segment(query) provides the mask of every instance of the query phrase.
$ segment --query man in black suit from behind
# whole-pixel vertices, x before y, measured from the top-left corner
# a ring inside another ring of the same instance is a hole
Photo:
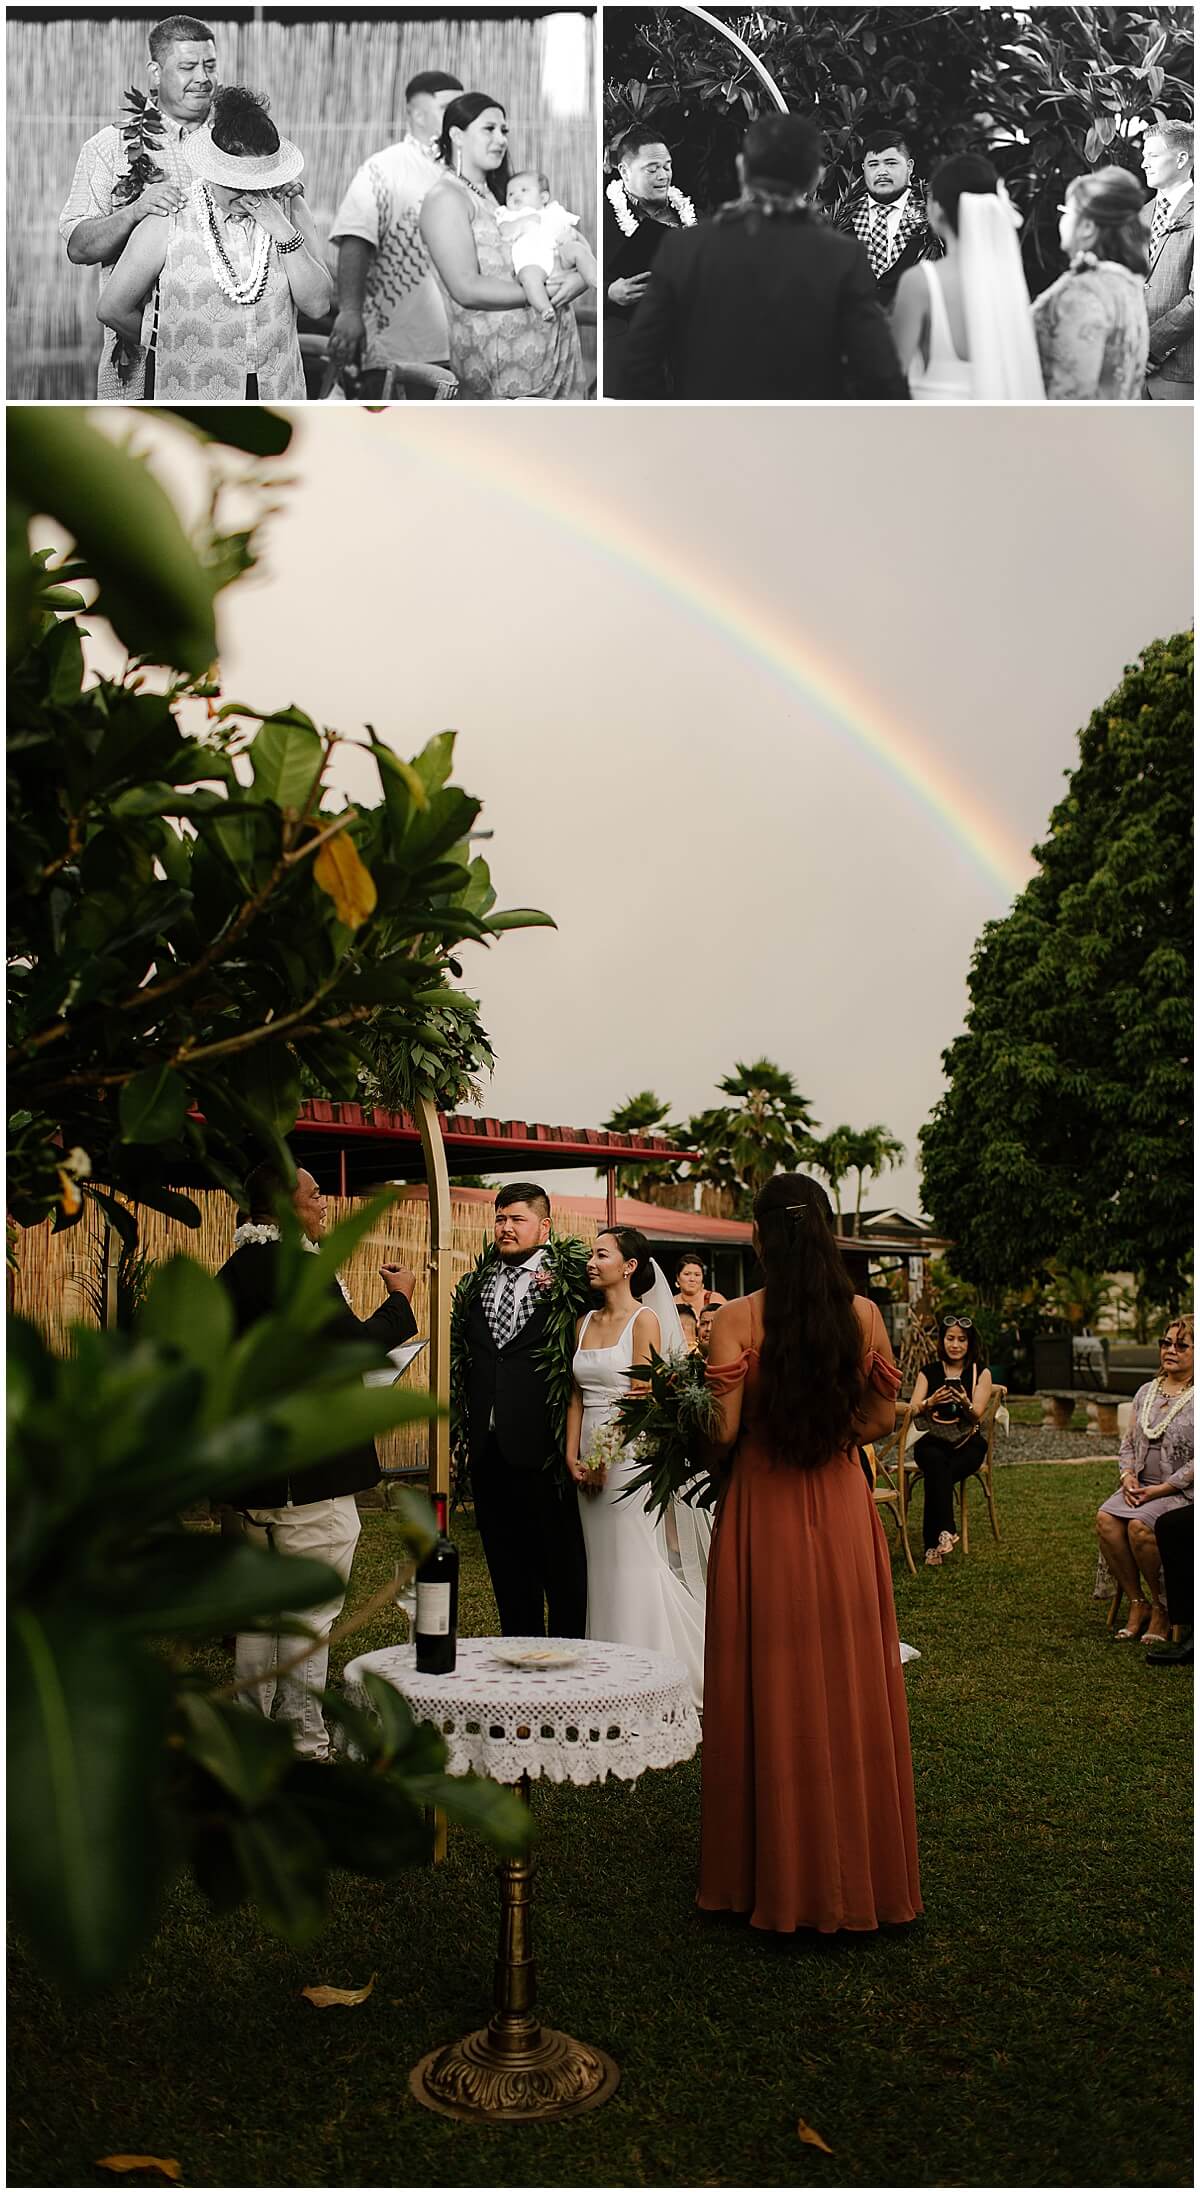
[[[629,335],[622,394],[652,397],[661,391],[664,367],[671,369],[675,397],[690,401],[840,399],[851,385],[857,396],[904,400],[908,393],[864,249],[855,239],[839,234],[811,203],[823,169],[819,127],[808,118],[775,114],[752,123],[737,163],[742,196],[696,227],[667,237],[657,254],[649,291],[637,309]]]
[[[476,1515],[504,1636],[542,1636],[556,1636],[583,1636],[587,1611],[587,1570],[577,1491],[569,1480],[550,1409],[544,1368],[536,1360],[546,1340],[550,1296],[538,1279],[550,1233],[550,1203],[545,1190],[533,1182],[504,1187],[495,1199],[495,1255],[471,1304],[467,1322],[468,1375],[467,1397],[470,1474]]]
[[[379,1482],[380,1472],[374,1442],[364,1442],[303,1472],[294,1481],[284,1474],[260,1480],[229,1497],[252,1544],[325,1562],[338,1571],[347,1587],[361,1525],[355,1495]],[[301,1167],[290,1192],[280,1168],[267,1162],[251,1172],[246,1183],[250,1217],[236,1230],[233,1253],[217,1274],[232,1300],[238,1336],[275,1308],[280,1239],[279,1210],[289,1200],[310,1250],[317,1252],[326,1221],[326,1204],[313,1175]],[[328,1677],[328,1644],[324,1644],[290,1675],[276,1677],[277,1666],[294,1657],[301,1643],[294,1635],[252,1632],[237,1635],[236,1677],[254,1680],[243,1696],[269,1718],[275,1706],[278,1718],[292,1724],[296,1750],[306,1758],[328,1759],[330,1743],[318,1696]],[[377,1342],[382,1355],[414,1335],[416,1327],[411,1305],[416,1275],[403,1265],[381,1266],[386,1299],[370,1317],[360,1320],[351,1309],[335,1270],[329,1271],[328,1289],[338,1308],[322,1333],[337,1339]],[[317,1608],[299,1611],[296,1618],[325,1639],[344,1605],[344,1590],[338,1598]]]

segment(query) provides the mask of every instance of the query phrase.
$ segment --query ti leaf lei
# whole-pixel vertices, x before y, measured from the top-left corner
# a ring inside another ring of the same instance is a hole
[[[544,1467],[564,1473],[567,1408],[571,1397],[577,1321],[593,1303],[586,1275],[589,1247],[576,1236],[550,1236],[540,1269],[550,1274],[545,1335],[533,1358],[544,1378],[554,1443]],[[451,1312],[450,1353],[451,1446],[454,1469],[454,1502],[459,1506],[467,1491],[469,1459],[469,1318],[485,1278],[499,1259],[493,1246],[483,1251],[455,1290]]]
[[[126,95],[127,120],[118,125],[126,163],[125,172],[114,181],[112,196],[114,207],[132,203],[152,184],[164,178],[159,158],[166,126],[158,106],[134,87],[130,87]]]

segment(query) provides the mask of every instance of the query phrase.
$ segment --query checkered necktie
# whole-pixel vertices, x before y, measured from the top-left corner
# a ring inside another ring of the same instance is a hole
[[[1160,194],[1156,201],[1150,232],[1150,254],[1152,258],[1157,253],[1170,222],[1171,208],[1165,195]]]
[[[520,1268],[509,1267],[504,1271],[499,1284],[493,1295],[490,1322],[494,1340],[498,1348],[503,1348],[512,1337],[514,1332],[516,1292]]]
[[[886,271],[889,257],[887,227],[889,210],[883,206],[876,206],[872,211],[867,241],[867,250],[872,272],[877,281]]]

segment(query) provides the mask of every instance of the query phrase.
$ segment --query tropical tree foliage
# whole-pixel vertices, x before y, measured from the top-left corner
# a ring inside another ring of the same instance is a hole
[[[973,955],[966,1029],[944,1056],[948,1087],[922,1134],[923,1194],[939,1231],[955,1241],[955,1268],[987,1290],[1021,1285],[1051,1259],[1088,1271],[1135,1271],[1151,1294],[1178,1306],[1190,1266],[1192,1068],[1192,634],[1152,644],[1080,735],[1080,758],[1038,853],[1039,870],[1005,919],[987,925]]]
[[[607,1130],[624,1135],[653,1134],[678,1143],[681,1149],[686,1147],[685,1130],[670,1119],[671,1105],[651,1090],[644,1090],[631,1096],[613,1110],[602,1123]],[[680,1168],[663,1159],[651,1164],[631,1164],[615,1168],[617,1189],[620,1194],[653,1202],[661,1190],[679,1182]]]
[[[740,1063],[716,1085],[732,1102],[700,1112],[690,1119],[688,1135],[699,1156],[691,1175],[729,1193],[736,1217],[749,1218],[757,1192],[778,1172],[799,1170],[806,1158],[810,1133],[814,1126],[809,1099],[798,1092],[794,1076],[767,1058]]]
[[[1193,114],[1191,8],[965,8],[949,5],[918,9],[881,7],[723,9],[716,12],[752,46],[794,111],[818,114],[827,138],[827,168],[822,201],[836,208],[856,183],[865,135],[889,124],[905,134],[925,178],[941,157],[962,150],[982,151],[996,162],[1024,219],[1023,243],[1030,288],[1040,290],[1061,271],[1057,207],[1067,181],[1093,166],[1113,161],[1136,168],[1136,137],[1145,123]],[[622,8],[605,18],[606,129],[610,145],[632,122],[653,119],[676,154],[677,178],[704,210],[736,194],[734,159],[749,119],[768,109],[768,94],[753,70],[717,30],[681,10]]]
[[[451,782],[455,734],[443,731],[408,761],[370,728],[353,741],[293,705],[269,711],[220,696],[202,597],[253,561],[253,538],[206,536],[198,557],[180,535],[179,570],[195,567],[194,604],[148,606],[134,584],[137,549],[159,561],[178,521],[143,467],[73,414],[15,414],[17,481],[85,537],[90,527],[72,476],[59,499],[32,479],[61,419],[71,457],[87,458],[107,511],[122,512],[127,488],[135,509],[123,562],[110,556],[106,533],[52,574],[17,548],[9,713],[9,1209],[21,1224],[74,1222],[94,1195],[117,1227],[131,1227],[124,1197],[195,1225],[200,1214],[180,1187],[217,1184],[237,1195],[249,1166],[268,1153],[289,1164],[285,1142],[305,1083],[333,1097],[356,1097],[364,1070],[392,1097],[460,1089],[491,1055],[473,1002],[456,985],[455,947],[547,918],[529,911],[497,913],[486,863],[469,848],[480,803]],[[141,650],[115,679],[85,674],[82,582],[99,581],[98,605]],[[349,743],[367,751],[375,771],[378,803],[349,807],[330,787],[336,750]],[[151,640],[167,674],[150,675]]]
[[[17,1917],[43,1960],[71,1982],[117,1979],[152,1931],[169,1880],[184,1866],[220,1906],[247,1900],[289,1942],[306,1942],[320,1923],[333,1867],[385,1878],[429,1853],[428,1809],[438,1807],[510,1851],[524,1844],[530,1824],[509,1793],[445,1774],[445,1747],[383,1684],[372,1688],[374,1716],[327,1698],[357,1758],[331,1767],[298,1759],[290,1732],[203,1678],[191,1653],[231,1631],[265,1627],[341,1593],[333,1571],[196,1528],[195,1511],[267,1472],[291,1474],[432,1409],[427,1397],[361,1384],[372,1350],[326,1339],[330,1272],[380,1213],[367,1205],[311,1258],[286,1234],[275,1311],[237,1342],[221,1284],[185,1258],[148,1270],[133,1246],[136,1201],[194,1223],[187,1185],[220,1185],[239,1195],[248,1163],[273,1152],[284,1165],[302,1077],[331,1095],[355,1094],[361,1071],[395,1071],[439,1092],[488,1052],[473,1003],[456,988],[455,948],[544,916],[496,913],[486,868],[468,849],[479,804],[451,783],[453,735],[442,734],[406,761],[368,727],[364,737],[381,797],[374,807],[348,808],[328,788],[339,739],[294,705],[268,712],[222,698],[214,664],[217,597],[256,557],[254,530],[220,531],[220,493],[194,541],[151,472],[78,412],[9,411],[9,1200],[18,1222],[73,1224],[94,1194],[124,1242],[112,1330],[79,1329],[60,1361],[27,1323],[11,1327],[9,1597],[10,1880]],[[180,415],[189,431],[248,453],[240,488],[270,479],[253,468],[286,449],[292,428],[269,412],[237,409]],[[132,654],[119,677],[85,675],[82,586]],[[64,564],[29,546],[38,513],[57,520],[76,544]],[[433,1528],[427,1503],[409,1500],[399,1521],[405,1544],[420,1546]]]
[[[855,1178],[855,1199],[850,1228],[852,1234],[860,1232],[860,1217],[867,1182],[903,1161],[906,1147],[880,1122],[860,1130],[842,1122],[821,1138],[810,1143],[807,1152],[807,1165],[827,1180],[834,1205],[839,1232],[844,1226],[842,1184],[852,1173]]]

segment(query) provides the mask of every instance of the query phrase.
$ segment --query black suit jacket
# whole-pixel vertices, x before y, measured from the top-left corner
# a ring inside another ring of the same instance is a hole
[[[547,1302],[539,1301],[517,1334],[501,1349],[497,1347],[478,1291],[467,1318],[467,1338],[469,1354],[468,1399],[469,1458],[474,1465],[492,1433],[506,1462],[516,1470],[540,1470],[552,1458],[559,1444],[551,1420],[544,1371],[535,1359],[545,1341],[549,1310]]]
[[[707,222],[667,238],[656,256],[652,285],[635,314],[625,355],[622,394],[652,397],[659,393],[663,371],[670,371],[675,395],[685,401],[839,399],[850,382],[861,396],[905,399],[908,393],[863,247],[810,211],[797,215],[753,215]]]
[[[282,1507],[292,1500],[302,1504],[357,1493],[379,1482],[380,1472],[374,1442],[366,1442],[302,1471],[293,1482],[286,1474],[264,1479],[227,1497],[234,1508]],[[232,1298],[237,1336],[274,1309],[279,1248],[275,1242],[247,1243],[236,1250],[216,1275]],[[360,1320],[345,1302],[334,1276],[327,1285],[337,1304],[337,1313],[322,1330],[326,1336],[348,1340],[377,1342],[382,1355],[416,1334],[416,1321],[406,1297],[392,1293],[369,1318]]]

